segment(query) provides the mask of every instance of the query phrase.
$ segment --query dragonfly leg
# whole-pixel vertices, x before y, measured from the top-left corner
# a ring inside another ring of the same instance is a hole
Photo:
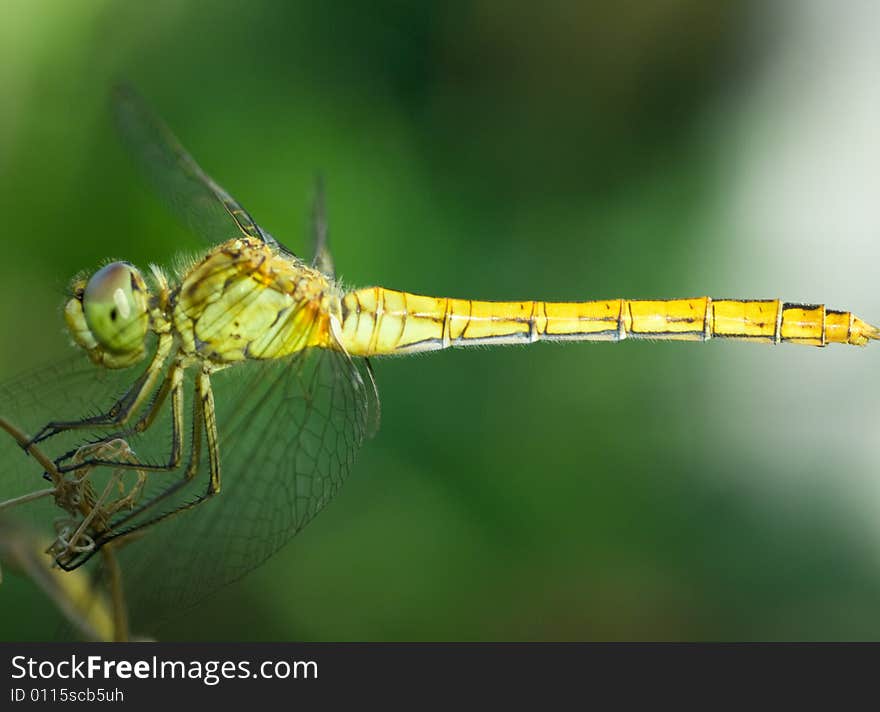
[[[184,367],[178,359],[172,366],[149,409],[130,429],[111,434],[90,444],[91,446],[104,444],[116,439],[125,439],[130,435],[143,432],[152,425],[170,392],[172,407],[172,441],[171,452],[166,463],[160,464],[140,462],[134,459],[122,461],[93,458],[67,464],[61,464],[75,455],[77,450],[67,453],[55,460],[59,472],[64,473],[82,469],[103,466],[119,469],[150,471],[168,471],[176,469],[180,464],[183,442],[183,381]]]
[[[135,412],[140,408],[153,389],[161,373],[162,368],[170,353],[173,343],[173,337],[169,334],[160,336],[156,352],[149,366],[120,399],[104,413],[75,421],[53,421],[46,424],[30,442],[35,444],[67,430],[100,427],[124,426]]]
[[[203,370],[197,377],[194,404],[193,444],[189,463],[182,479],[144,505],[141,512],[169,496],[190,482],[198,472],[201,456],[201,427],[205,428],[205,438],[208,448],[209,478],[208,485],[204,493],[192,501],[163,514],[139,526],[149,526],[182,511],[190,509],[210,497],[220,492],[221,483],[218,441],[213,393],[210,383],[210,373]],[[117,526],[124,522],[118,522],[113,525]],[[132,517],[126,515],[126,521]]]
[[[216,419],[216,413],[212,389],[210,382],[210,375],[208,371],[202,371],[199,375],[197,382],[197,396],[201,398],[203,419],[205,427],[208,449],[210,477],[205,497],[211,496],[220,492],[221,485],[220,476],[220,465]]]
[[[193,436],[189,463],[182,478],[162,492],[114,522],[110,528],[96,538],[94,550],[86,552],[82,556],[67,562],[59,562],[60,566],[66,570],[72,570],[83,564],[98,550],[109,542],[122,537],[126,538],[142,530],[193,508],[206,501],[220,491],[220,465],[213,392],[210,383],[210,373],[203,370],[197,377],[194,401]],[[160,514],[147,521],[125,528],[124,525],[160,503],[190,483],[198,471],[201,457],[202,435],[202,426],[205,430],[205,438],[208,447],[209,481],[205,491],[191,501]]]

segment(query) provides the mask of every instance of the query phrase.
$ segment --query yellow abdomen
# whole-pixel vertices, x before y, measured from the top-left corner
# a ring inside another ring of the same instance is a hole
[[[342,299],[342,342],[350,354],[365,356],[408,353],[468,345],[526,343],[542,340],[622,340],[626,338],[703,341],[713,338],[728,338],[769,343],[788,342],[818,346],[834,343],[863,345],[880,335],[877,329],[846,311],[827,310],[824,306],[787,303],[777,300],[714,300],[708,297],[668,300],[633,300],[621,299],[578,302],[548,302],[540,301],[496,302],[430,297],[376,287],[349,292]]]

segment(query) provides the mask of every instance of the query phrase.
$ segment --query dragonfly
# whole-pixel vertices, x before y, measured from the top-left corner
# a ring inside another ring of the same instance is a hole
[[[131,87],[116,87],[112,102],[121,138],[159,196],[209,247],[171,272],[153,265],[146,272],[122,260],[73,278],[64,310],[66,328],[80,352],[57,365],[0,385],[0,414],[13,443],[35,456],[30,459],[0,452],[7,482],[23,487],[19,501],[39,499],[25,491],[40,474],[54,485],[42,491],[51,502],[38,515],[43,522],[60,508],[65,515],[55,523],[57,539],[49,551],[57,567],[74,572],[108,547],[118,551],[129,601],[138,606],[182,609],[251,571],[299,532],[331,501],[354,466],[358,451],[379,426],[380,405],[370,359],[462,347],[561,341],[622,341],[629,339],[696,341],[735,339],[768,344],[863,346],[880,337],[880,330],[847,311],[774,299],[606,299],[570,302],[481,300],[428,296],[378,286],[345,290],[337,279],[328,243],[322,193],[319,189],[313,212],[314,251],[305,261],[258,224],[238,201],[203,171],[168,128]]]

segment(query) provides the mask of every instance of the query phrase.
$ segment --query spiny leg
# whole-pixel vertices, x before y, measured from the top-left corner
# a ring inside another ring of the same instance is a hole
[[[169,392],[172,396],[172,448],[168,463],[164,465],[141,464],[134,458],[128,460],[96,458],[77,460],[63,467],[59,464],[64,458],[57,459],[53,462],[26,434],[4,419],[0,418],[0,426],[29,454],[43,466],[46,477],[52,481],[54,487],[21,496],[0,504],[0,508],[12,507],[45,496],[54,496],[58,505],[71,512],[76,509],[83,518],[74,538],[79,539],[96,515],[104,511],[103,498],[96,503],[97,510],[79,492],[82,482],[95,467],[107,467],[117,470],[155,471],[176,469],[179,465],[183,444],[183,365],[179,359],[173,365],[149,411],[128,431],[111,435],[85,447],[99,447],[132,432],[146,430],[159,412]],[[69,480],[64,476],[70,472],[83,472],[82,478]],[[56,558],[57,563],[68,571],[80,564],[68,566],[66,561]],[[98,547],[91,547],[87,555],[78,557],[81,563],[91,556]],[[97,538],[108,531],[105,524],[97,534]],[[64,457],[75,455],[76,450]]]
[[[76,429],[123,426],[140,407],[154,387],[173,345],[173,337],[169,334],[160,336],[155,355],[147,369],[134,383],[119,400],[104,413],[75,421],[53,421],[46,424],[30,442],[37,443],[65,431]]]
[[[202,371],[199,375],[197,391],[202,400],[202,407],[208,447],[209,465],[210,474],[208,486],[204,496],[208,497],[220,492],[221,487],[220,472],[219,444],[218,440],[215,405],[210,380],[210,375],[208,371]]]
[[[94,458],[62,465],[61,463],[71,458],[78,450],[70,451],[55,460],[59,472],[66,473],[86,467],[106,466],[122,469],[153,471],[170,471],[179,467],[183,445],[183,379],[184,369],[180,360],[176,360],[172,366],[150,408],[132,428],[109,435],[89,444],[94,446],[116,439],[125,439],[130,435],[143,432],[151,426],[157,416],[170,392],[172,404],[172,446],[168,461],[164,464],[144,463],[136,461],[119,461]]]
[[[185,486],[195,476],[201,456],[202,429],[201,400],[197,396],[193,400],[191,451],[188,464],[183,477],[145,502],[140,504],[112,522],[112,525],[96,537],[94,550],[83,553],[65,562],[57,562],[63,570],[71,571],[82,565],[106,544],[112,541],[117,549],[137,539],[144,530],[153,523],[153,520],[132,525],[125,529],[126,524],[137,518]]]
[[[161,514],[138,527],[150,526],[179,513],[193,508],[210,497],[220,492],[221,486],[219,453],[215,406],[210,380],[210,373],[206,370],[202,370],[197,377],[194,407],[197,413],[194,419],[193,447],[189,464],[183,478],[144,506],[142,511],[174,493],[191,481],[197,474],[201,456],[201,425],[205,427],[205,438],[208,450],[209,480],[205,492],[192,501]]]
[[[213,393],[210,382],[210,373],[202,370],[197,376],[194,403],[193,437],[189,464],[182,478],[152,499],[113,523],[112,527],[104,535],[97,537],[95,550],[120,537],[128,537],[146,528],[151,527],[182,512],[189,511],[219,492],[221,487],[219,449]],[[201,456],[201,429],[203,425],[205,429],[205,438],[208,446],[209,480],[205,491],[193,500],[138,524],[127,529],[120,528],[189,484],[198,472]],[[84,563],[95,551],[87,552],[82,558],[60,565],[68,570],[76,568]]]
[[[91,446],[99,446],[117,439],[127,439],[130,435],[144,432],[154,421],[165,402],[168,394],[182,379],[182,373],[177,373],[182,369],[182,365],[178,359],[169,371],[146,413],[131,427],[121,431],[117,431],[93,440],[86,445]],[[56,464],[68,461],[80,452],[83,446],[79,446],[65,453],[55,459]],[[180,394],[176,390],[172,396],[173,401],[172,408],[173,426],[177,419],[174,416],[174,405],[180,405]],[[86,463],[91,465],[104,463],[93,458]],[[179,438],[175,438],[172,447],[179,442]]]

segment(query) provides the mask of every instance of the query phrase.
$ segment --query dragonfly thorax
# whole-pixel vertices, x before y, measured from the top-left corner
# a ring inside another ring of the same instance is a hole
[[[94,363],[110,368],[122,368],[135,364],[143,358],[146,348],[146,338],[150,324],[148,309],[151,294],[139,270],[127,262],[113,262],[98,270],[87,280],[76,278],[71,287],[72,296],[65,307],[65,320],[75,342],[86,351]]]
[[[327,346],[329,338],[329,320],[332,315],[340,316],[341,308],[337,290],[322,273],[310,267],[297,258],[257,239],[241,238],[227,241],[208,253],[206,257],[182,275],[180,284],[171,294],[168,316],[183,352],[217,364],[229,364],[246,360],[278,359],[312,346]]]

